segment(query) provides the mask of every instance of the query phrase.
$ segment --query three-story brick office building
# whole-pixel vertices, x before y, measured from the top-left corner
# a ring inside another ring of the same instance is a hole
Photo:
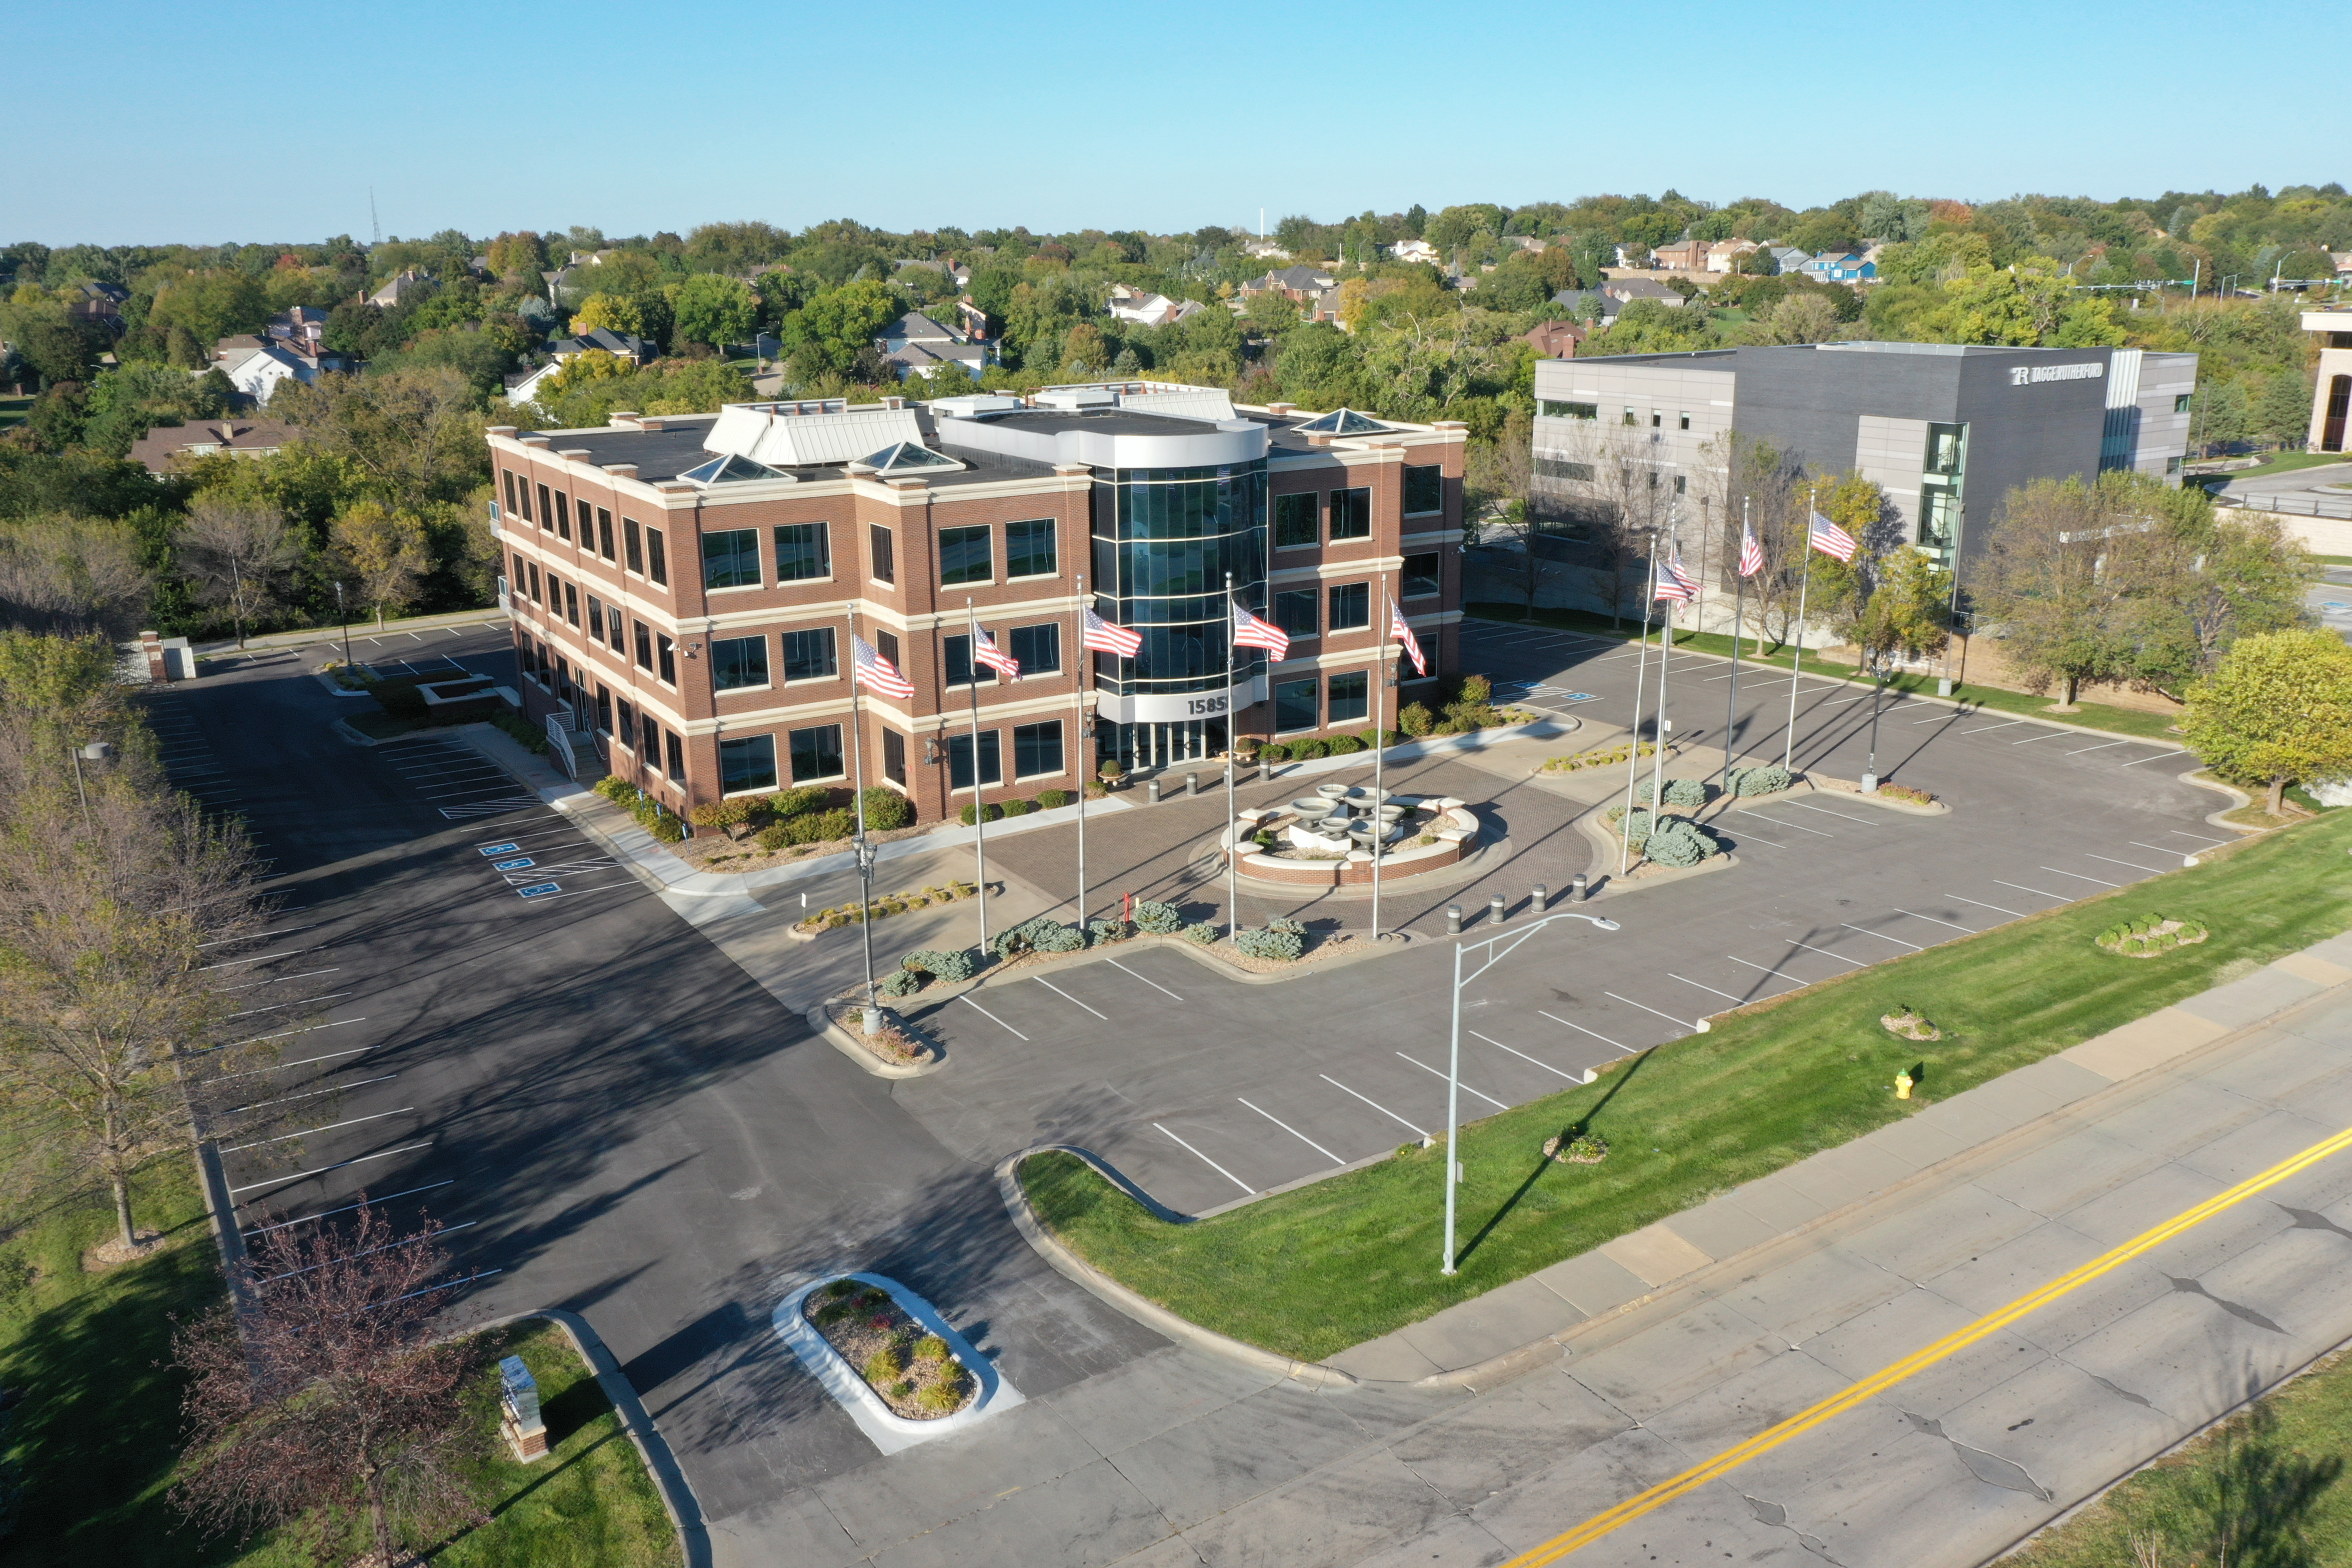
[[[1302,737],[1369,729],[1384,651],[1385,602],[1396,598],[1441,678],[1455,667],[1464,432],[1460,426],[1234,405],[1214,390],[1129,383],[1051,389],[1026,398],[972,395],[921,405],[791,402],[731,405],[710,416],[613,416],[606,428],[533,432],[491,427],[497,519],[528,717],[588,734],[603,765],[683,809],[719,797],[852,778],[850,636],[862,636],[896,664],[916,689],[905,702],[863,695],[864,777],[904,791],[927,820],[967,804],[1076,788],[1102,756],[1141,771],[1216,754],[1234,737]],[[1283,663],[1231,645],[1226,573],[1242,605],[1281,624],[1294,640]],[[1133,658],[1081,650],[1080,605],[1143,637]],[[1022,663],[1019,679],[1003,679],[971,658],[973,621]],[[1428,689],[1406,666],[1383,711]]]

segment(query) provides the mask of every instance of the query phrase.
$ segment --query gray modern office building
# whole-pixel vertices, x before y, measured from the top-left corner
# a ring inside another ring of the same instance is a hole
[[[1679,491],[1727,463],[1727,431],[1764,443],[1823,476],[1854,470],[1878,483],[1897,512],[1907,541],[1964,567],[1981,554],[1989,525],[2010,490],[2036,479],[2127,469],[2178,480],[2187,447],[2197,356],[2116,348],[2053,349],[1864,342],[1539,361],[1535,370],[1534,480],[1538,497],[1569,510],[1599,496],[1594,466],[1604,460],[1646,466]]]

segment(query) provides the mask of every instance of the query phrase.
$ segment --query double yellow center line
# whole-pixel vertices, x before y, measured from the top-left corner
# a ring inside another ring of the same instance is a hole
[[[1732,1470],[1891,1388],[1915,1373],[1980,1341],[2238,1204],[2352,1146],[2352,1129],[2347,1129],[2137,1236],[2111,1250],[1787,1419],[1510,1560],[1504,1568],[1540,1568]]]

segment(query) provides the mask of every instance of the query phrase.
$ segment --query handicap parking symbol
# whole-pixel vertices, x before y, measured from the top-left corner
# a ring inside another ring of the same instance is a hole
[[[551,881],[518,889],[519,895],[526,900],[561,892],[560,884]]]
[[[478,852],[486,857],[515,853],[520,848],[519,844],[510,841],[478,847]]]
[[[502,871],[508,871],[532,867],[535,863],[534,859],[529,857],[520,857],[513,858],[494,862],[493,868]]]

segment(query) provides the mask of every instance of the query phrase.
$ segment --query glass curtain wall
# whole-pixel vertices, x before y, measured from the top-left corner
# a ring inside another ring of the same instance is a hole
[[[1099,470],[1095,522],[1098,581],[1097,614],[1141,633],[1143,644],[1133,659],[1097,654],[1095,658],[1097,689],[1133,696],[1169,696],[1224,689],[1263,671],[1264,650],[1231,648],[1225,575],[1231,572],[1235,598],[1255,614],[1266,614],[1268,488],[1265,464],[1259,462],[1206,468]],[[1118,757],[1129,768],[1160,766],[1212,755],[1229,745],[1226,721],[1220,718],[1168,723],[1099,724],[1097,755]]]

